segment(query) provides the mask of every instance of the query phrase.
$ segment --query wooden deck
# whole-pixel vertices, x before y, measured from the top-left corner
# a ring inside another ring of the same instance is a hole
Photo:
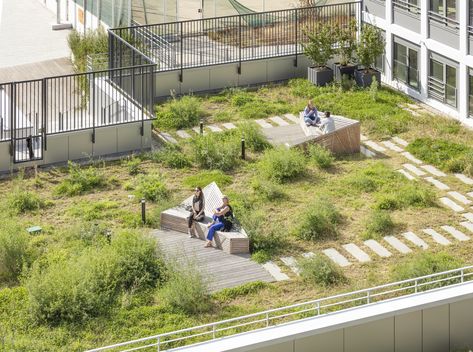
[[[308,135],[299,124],[269,128],[262,130],[270,143],[274,145],[284,145],[288,147],[303,146],[309,143],[315,143],[320,144],[335,153],[345,154],[354,153],[358,153],[360,149],[360,125],[359,121],[354,120],[338,116],[334,116],[335,126],[335,131],[327,134],[323,134],[315,127],[309,127],[312,134]]]
[[[250,260],[250,254],[245,254],[233,255],[214,248],[204,248],[205,242],[199,239],[193,238],[189,238],[187,234],[175,231],[161,230],[156,230],[153,233],[157,238],[161,246],[165,253],[178,260],[187,260],[194,261],[201,269],[209,279],[211,292],[217,291],[226,288],[234,287],[245,283],[257,281],[272,282],[276,280],[261,266],[257,263]]]

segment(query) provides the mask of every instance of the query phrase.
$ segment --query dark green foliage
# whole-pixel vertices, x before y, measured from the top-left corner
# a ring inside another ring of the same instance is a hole
[[[227,133],[215,134],[217,133],[210,133],[206,135],[194,137],[191,142],[192,146],[192,151],[194,159],[201,168],[206,169],[228,171],[233,169],[238,165],[240,157],[240,140],[235,134]]]
[[[68,166],[68,175],[57,187],[55,191],[59,195],[75,196],[93,191],[95,189],[103,189],[109,184],[99,167],[91,166],[81,168],[79,165],[69,161]]]
[[[286,195],[281,185],[269,180],[262,180],[257,178],[252,181],[251,185],[254,191],[256,196],[268,201],[275,201],[280,200],[286,198]]]
[[[270,143],[268,142],[266,137],[261,131],[259,127],[253,122],[247,121],[249,122],[244,122],[239,124],[236,133],[240,136],[244,137],[245,141],[245,146],[250,150],[256,152],[260,152],[270,147]]]
[[[32,211],[38,210],[46,206],[46,202],[41,198],[39,196],[36,192],[27,190],[18,186],[13,189],[13,191],[7,195],[7,202],[9,210],[16,214],[20,214]]]
[[[315,164],[318,168],[322,169],[326,169],[332,166],[335,159],[331,152],[329,150],[318,144],[309,144],[307,151],[308,156],[309,160]]]
[[[135,196],[140,199],[144,198],[149,201],[157,202],[158,201],[168,199],[170,192],[166,186],[165,181],[162,176],[158,175],[139,175],[136,179],[134,189]]]
[[[364,66],[365,69],[367,69],[374,65],[375,61],[377,57],[383,54],[384,50],[384,40],[381,33],[381,30],[373,25],[365,24],[362,28],[361,34],[356,51],[357,58],[359,63]]]
[[[127,169],[129,174],[132,175],[136,175],[142,172],[141,167],[141,161],[140,159],[135,157],[132,157],[124,161],[124,165]]]
[[[424,185],[418,184],[409,184],[411,183],[400,186],[399,188],[390,190],[386,189],[386,191],[378,195],[377,196],[376,206],[378,209],[389,210],[403,209],[409,207],[413,207],[422,208],[431,207],[436,205],[435,194],[431,189]]]
[[[268,180],[272,180],[281,183],[289,181],[303,174],[306,170],[305,158],[302,152],[297,149],[290,149],[283,147],[279,147],[274,149],[266,150],[259,164],[258,170],[259,170],[262,176]]]
[[[392,276],[394,280],[404,280],[454,269],[462,266],[462,262],[450,255],[442,252],[438,253],[423,252],[415,255],[414,257],[408,258],[394,266],[392,272]]]
[[[269,284],[264,282],[259,281],[255,281],[231,288],[226,288],[214,294],[212,297],[222,302],[226,303],[230,300],[239,297],[243,297],[249,295],[254,294],[265,288],[269,287]]]
[[[326,287],[332,286],[343,283],[347,280],[340,268],[327,257],[320,255],[316,255],[316,256],[299,260],[298,265],[300,269],[300,274],[303,280],[311,284]]]
[[[171,144],[166,144],[161,150],[151,153],[148,155],[153,161],[162,163],[168,167],[178,169],[186,168],[191,166],[192,164],[190,160],[186,154],[182,152],[182,149],[178,146]]]
[[[72,53],[73,53],[76,67],[79,72],[86,72],[87,55],[102,54],[108,55],[108,34],[101,28],[95,31],[88,31],[85,35],[80,33],[75,30],[71,31],[68,37],[68,43]]]
[[[334,46],[336,39],[335,30],[331,24],[327,23],[319,22],[318,26],[311,32],[304,31],[305,36],[309,39],[307,44],[303,43],[304,53],[315,66],[325,66],[335,53],[336,50]]]
[[[0,283],[17,283],[23,268],[29,261],[30,252],[28,248],[29,244],[29,236],[26,231],[13,220],[6,218],[2,218],[0,222]]]
[[[381,236],[390,234],[395,227],[395,225],[390,215],[387,211],[379,210],[375,210],[371,213],[366,225],[366,231],[363,235],[363,239],[378,238]]]
[[[174,97],[163,105],[157,108],[156,119],[154,122],[154,126],[158,128],[173,129],[189,128],[197,125],[199,121],[204,115],[203,111],[201,108],[201,103],[200,99],[194,96],[183,96],[179,99]]]

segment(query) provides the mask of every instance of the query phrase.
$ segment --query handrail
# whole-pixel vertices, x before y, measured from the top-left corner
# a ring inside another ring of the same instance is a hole
[[[323,298],[272,309],[211,323],[160,334],[90,350],[86,352],[102,352],[127,346],[131,348],[119,351],[130,351],[150,347],[157,347],[157,351],[164,351],[162,347],[173,342],[187,342],[194,343],[193,338],[212,336],[205,341],[216,339],[216,333],[253,325],[257,325],[251,331],[259,329],[258,324],[264,324],[267,328],[272,320],[288,318],[313,311],[316,316],[325,315],[321,313],[321,309],[335,307],[347,304],[365,305],[374,303],[375,299],[386,295],[388,299],[417,293],[421,290],[434,290],[444,283],[449,286],[468,281],[473,279],[473,266],[465,267],[386,284]],[[157,341],[145,346],[136,346],[137,344],[148,343],[152,340]],[[334,311],[342,311],[348,308],[343,307]],[[187,336],[178,336],[183,334],[195,332]],[[238,321],[239,324],[224,326]],[[164,339],[168,337],[174,337],[168,341]],[[280,313],[284,311],[291,311],[284,314]],[[278,312],[276,316],[271,315]],[[349,299],[350,296],[356,296]]]
[[[444,25],[452,28],[456,30],[459,30],[459,21],[455,20],[443,15],[437,13],[433,11],[428,11],[429,19],[433,21]]]
[[[416,15],[420,16],[420,10],[421,12],[420,6],[417,5],[412,3],[407,0],[393,0],[393,6],[402,10],[407,11]]]

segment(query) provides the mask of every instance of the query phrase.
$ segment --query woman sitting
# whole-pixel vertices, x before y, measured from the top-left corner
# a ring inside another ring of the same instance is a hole
[[[192,200],[192,209],[191,213],[187,219],[188,221],[188,231],[189,237],[194,237],[194,234],[192,233],[193,223],[195,221],[202,221],[205,216],[204,210],[205,212],[205,202],[204,195],[202,191],[201,187],[196,187],[194,196]]]
[[[233,213],[231,205],[229,204],[229,200],[227,196],[222,197],[223,204],[218,208],[214,211],[213,220],[208,226],[209,230],[207,236],[207,242],[205,247],[211,247],[213,238],[215,234],[215,232],[223,229],[230,230],[232,225]]]
[[[312,100],[309,100],[307,105],[303,112],[304,120],[305,124],[308,126],[313,126],[317,125],[320,121],[318,114],[317,108],[314,106]]]

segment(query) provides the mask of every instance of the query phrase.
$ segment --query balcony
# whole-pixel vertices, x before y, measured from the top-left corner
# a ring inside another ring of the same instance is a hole
[[[420,7],[417,5],[407,0],[393,0],[393,22],[398,25],[413,31],[420,34]]]
[[[377,17],[385,19],[386,9],[386,4],[384,0],[364,0],[363,5],[363,12],[368,13]]]
[[[429,38],[430,38],[444,44],[456,49],[459,49],[459,22],[456,20],[442,15],[432,11],[429,11]]]

